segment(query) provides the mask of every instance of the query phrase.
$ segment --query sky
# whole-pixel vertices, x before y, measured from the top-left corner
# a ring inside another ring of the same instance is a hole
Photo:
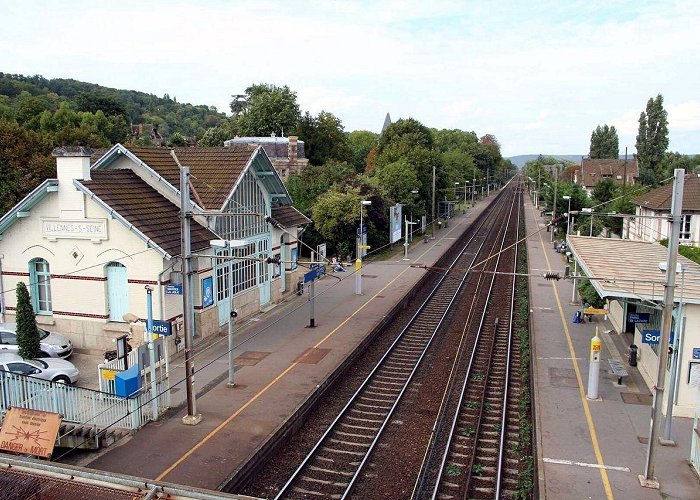
[[[587,154],[592,130],[599,124],[615,125],[620,136],[620,152],[633,154],[639,117],[648,99],[662,93],[669,120],[669,150],[688,154],[700,153],[700,2],[635,0],[485,1],[417,0],[395,1],[166,1],[0,0],[0,72],[72,79],[177,98],[178,102],[212,105],[228,113],[231,94],[240,94],[252,83],[287,85],[296,92],[302,112],[328,111],[340,118],[346,130],[380,131],[387,111],[393,120],[411,117],[430,127],[475,131],[478,135],[495,134],[506,157],[521,154]]]

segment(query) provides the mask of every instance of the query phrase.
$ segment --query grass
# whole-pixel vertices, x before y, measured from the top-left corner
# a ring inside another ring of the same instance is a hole
[[[462,470],[460,467],[453,464],[448,464],[446,468],[447,475],[450,476],[458,476],[462,474]]]
[[[477,463],[472,466],[472,474],[476,476],[481,476],[483,473],[483,466],[479,463]]]

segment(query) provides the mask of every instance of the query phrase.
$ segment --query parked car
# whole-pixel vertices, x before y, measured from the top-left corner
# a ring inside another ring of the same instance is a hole
[[[71,341],[62,334],[51,332],[38,328],[40,335],[40,348],[42,352],[42,357],[53,358],[61,358],[65,359],[71,356],[73,352],[73,347]],[[19,349],[17,342],[16,329],[16,323],[0,323],[0,353],[17,353]]]
[[[68,383],[77,383],[79,376],[79,370],[70,362],[66,360],[53,358],[24,359],[17,354],[0,353],[0,371],[21,374],[53,382]]]

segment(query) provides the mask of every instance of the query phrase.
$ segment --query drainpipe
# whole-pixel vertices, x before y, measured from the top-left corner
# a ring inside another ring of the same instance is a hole
[[[4,284],[2,270],[2,255],[0,255],[0,319],[2,322],[6,322],[5,313],[5,305],[6,301],[4,293]]]

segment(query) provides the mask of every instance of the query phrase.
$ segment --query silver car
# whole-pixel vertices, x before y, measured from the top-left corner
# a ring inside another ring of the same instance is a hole
[[[53,358],[41,358],[30,360],[24,359],[16,354],[0,354],[0,371],[15,373],[29,376],[49,381],[63,383],[77,383],[79,376],[79,370],[70,362],[66,360]]]
[[[62,358],[66,359],[71,356],[73,352],[73,347],[71,341],[62,334],[51,332],[38,328],[40,336],[40,348],[42,352],[41,357]],[[0,353],[17,353],[19,349],[17,342],[16,329],[16,323],[0,323]]]

